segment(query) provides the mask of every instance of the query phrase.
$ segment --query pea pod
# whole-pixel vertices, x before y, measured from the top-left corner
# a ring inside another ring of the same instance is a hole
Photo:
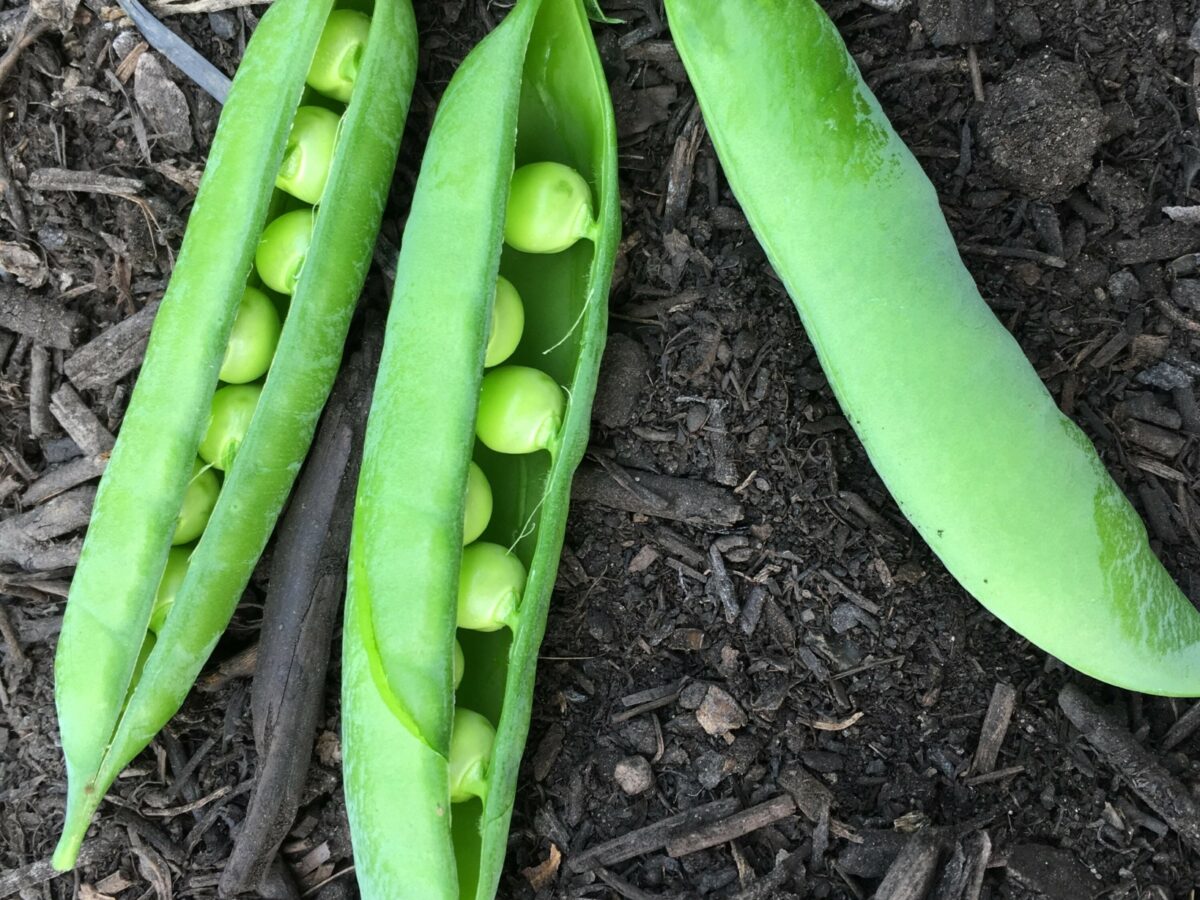
[[[500,877],[521,754],[527,736],[535,668],[564,533],[570,479],[586,447],[590,408],[606,330],[607,295],[619,232],[615,132],[607,87],[581,0],[520,0],[501,25],[467,57],[447,88],[430,135],[398,263],[396,286],[367,434],[351,545],[343,655],[344,782],[360,890],[367,900],[493,898]],[[523,322],[512,355],[490,373],[521,367],[538,371],[566,407],[553,429],[532,429],[542,450],[503,455],[476,441],[476,423],[499,275],[520,295]],[[455,641],[469,469],[473,458],[492,487],[491,515],[481,536],[505,569],[528,575],[518,602],[491,605],[504,620],[487,632],[457,629],[463,656],[462,683],[454,695]],[[571,168],[583,180],[587,216],[559,216],[572,237],[529,254],[504,245],[507,204],[515,168],[545,161]],[[513,553],[520,566],[505,566],[504,553]]]
[[[896,503],[963,587],[1012,628],[1078,670],[1118,686],[1149,693],[1185,696],[1200,695],[1200,616],[1149,549],[1145,527],[1083,433],[1061,413],[1013,337],[991,313],[963,265],[929,180],[882,113],[832,23],[814,0],[665,0],[670,26],[726,175],[769,259],[787,287],[837,397]]]
[[[68,778],[66,822],[53,862],[58,869],[71,868],[92,815],[115,777],[178,709],[232,614],[292,485],[340,362],[344,337],[371,258],[415,73],[415,29],[409,0],[379,0],[359,6],[370,11],[368,40],[357,69],[357,85],[344,109],[323,197],[265,383],[210,516],[186,567],[139,678],[134,673],[170,548],[170,541],[208,419],[237,311],[246,292],[260,236],[268,220],[298,203],[274,188],[300,103],[321,100],[304,84],[335,0],[278,0],[263,17],[245,53],[220,120],[173,275],[156,318],[143,366],[101,486],[67,605],[56,657],[55,694]]]

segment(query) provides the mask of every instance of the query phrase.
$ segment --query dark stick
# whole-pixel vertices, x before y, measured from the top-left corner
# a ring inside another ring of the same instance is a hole
[[[1128,730],[1112,722],[1096,704],[1074,685],[1066,685],[1057,698],[1061,709],[1092,746],[1102,754],[1109,763],[1122,774],[1133,790],[1148,806],[1161,816],[1193,851],[1200,852],[1200,806],[1185,786],[1170,774],[1152,753],[1139,744]]]
[[[673,859],[734,840],[794,814],[797,808],[795,802],[789,794],[783,794],[774,798],[720,820],[702,825],[693,831],[674,836],[667,842],[667,852]]]
[[[343,591],[360,451],[378,348],[375,342],[356,353],[340,375],[320,425],[312,451],[279,529],[261,630],[251,701],[258,762],[255,783],[243,823],[218,886],[222,897],[258,891],[299,808],[317,725],[322,712],[331,640]]]

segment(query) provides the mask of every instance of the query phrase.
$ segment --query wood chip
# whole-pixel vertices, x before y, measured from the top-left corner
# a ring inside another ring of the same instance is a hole
[[[1142,747],[1128,730],[1112,722],[1102,710],[1075,685],[1067,685],[1059,692],[1058,701],[1061,709],[1092,746],[1122,775],[1135,793],[1170,826],[1194,852],[1200,852],[1200,805],[1187,788],[1166,770],[1153,753]]]
[[[111,327],[76,351],[64,364],[64,373],[79,390],[89,390],[114,384],[140,366],[155,314],[159,305],[157,301],[148,304],[136,313]]]
[[[42,345],[35,345],[31,350],[29,384],[29,406],[30,432],[36,438],[40,439],[50,436],[54,431],[53,417],[50,411],[51,360],[49,352]]]
[[[88,523],[95,496],[95,487],[82,486],[61,495],[34,509],[0,521],[0,563],[11,563],[27,571],[43,571],[73,567],[77,562],[82,543],[82,538],[73,538],[65,542],[56,542],[55,539],[85,527]]]
[[[792,815],[796,812],[796,804],[790,795],[784,794],[719,820],[701,825],[686,833],[678,834],[667,842],[667,853],[674,859],[731,841]]]
[[[70,384],[64,383],[52,394],[50,402],[50,411],[68,435],[84,453],[93,456],[107,453],[112,450],[116,440],[83,401],[75,390]]]
[[[930,900],[979,900],[984,875],[991,856],[991,840],[987,832],[978,832],[970,835],[956,845],[953,855],[946,865]]]
[[[637,470],[623,470],[636,486],[647,489],[662,500],[661,504],[652,503],[635,490],[624,487],[607,471],[599,466],[585,463],[578,470],[573,481],[572,498],[578,502],[590,502],[633,513],[681,521],[703,527],[728,528],[741,521],[744,515],[743,508],[731,490],[697,480],[668,476]]]
[[[1016,691],[1012,686],[999,681],[994,688],[981,730],[981,734],[971,768],[972,774],[985,774],[993,771],[1015,707]]]
[[[940,835],[932,829],[925,828],[911,836],[889,868],[874,896],[875,900],[924,900],[934,881],[943,849],[943,841]]]
[[[72,191],[123,196],[131,196],[139,194],[145,190],[145,183],[138,179],[107,175],[93,172],[68,170],[59,168],[41,168],[31,172],[28,179],[28,187],[35,190],[50,191]]]
[[[108,459],[107,453],[98,455],[86,455],[49,470],[30,486],[21,497],[21,504],[26,507],[32,507],[77,486],[100,476],[106,467]]]
[[[1163,739],[1161,747],[1164,752],[1171,750],[1192,735],[1200,726],[1200,702],[1196,702],[1169,728]]]
[[[0,327],[29,337],[37,344],[64,350],[73,348],[86,324],[85,316],[66,309],[28,290],[10,284],[0,284]]]
[[[741,807],[736,798],[726,798],[698,806],[600,844],[570,857],[567,866],[568,871],[576,874],[601,866],[611,866],[645,853],[661,850],[675,835],[692,830],[705,823],[720,820],[736,812]]]

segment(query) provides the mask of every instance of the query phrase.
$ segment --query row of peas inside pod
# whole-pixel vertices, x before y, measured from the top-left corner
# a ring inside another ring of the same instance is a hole
[[[486,370],[482,380],[475,429],[477,443],[494,453],[512,456],[555,451],[568,400],[565,390],[547,373],[533,366],[505,364],[522,347],[526,312],[518,287],[502,274],[498,276],[483,364]],[[458,629],[486,633],[517,628],[519,611],[528,571],[511,547],[484,539],[493,514],[493,491],[478,454],[469,466],[457,608]],[[525,254],[556,254],[569,249],[580,239],[593,238],[596,227],[589,185],[576,170],[556,162],[538,162],[519,167],[512,176],[503,235],[508,247]],[[449,767],[452,804],[486,799],[488,775],[496,724],[478,712],[456,704],[451,737]],[[465,657],[461,643],[455,641],[454,682],[456,692],[471,661]],[[530,348],[536,354],[551,348]]]
[[[221,477],[232,465],[252,419],[281,334],[283,322],[309,248],[316,214],[330,171],[345,104],[349,102],[370,29],[370,17],[358,11],[336,8],[328,17],[307,77],[305,94],[293,120],[282,164],[275,180],[276,194],[255,254],[255,266],[238,307],[219,374],[208,421],[177,523],[168,560],[159,586],[142,657],[146,658],[183,582],[193,548],[205,529],[221,488]]]

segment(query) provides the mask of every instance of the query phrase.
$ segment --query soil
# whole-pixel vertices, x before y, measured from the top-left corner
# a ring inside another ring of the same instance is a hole
[[[1057,699],[1069,683],[1103,705],[1185,792],[1200,792],[1196,721],[1181,718],[1191,704],[1112,690],[1069,670],[1000,624],[957,586],[899,513],[838,409],[790,303],[725,184],[656,0],[613,0],[602,5],[624,24],[596,27],[618,114],[624,237],[613,289],[611,330],[590,453],[572,514],[540,668],[529,744],[500,897],[870,897],[895,859],[940,872],[939,897],[1189,898],[1200,881],[1200,860],[1181,826],[1070,724]],[[51,501],[42,476],[70,464],[83,473],[119,427],[148,314],[107,332],[162,296],[220,108],[171,65],[147,53],[113,5],[84,0],[63,32],[52,28],[22,51],[0,89],[0,317],[0,356],[0,634],[0,884],[24,897],[214,898],[255,770],[246,679],[219,668],[256,641],[268,555],[210,667],[210,681],[116,785],[92,834],[97,848],[74,876],[47,879],[64,787],[52,698],[52,653],[92,481]],[[1200,598],[1200,419],[1192,386],[1200,368],[1200,228],[1162,211],[1198,203],[1197,12],[1189,2],[922,0],[911,5],[830,0],[828,7],[883,106],[934,182],[968,267],[1063,409],[1081,425],[1149,525],[1155,549],[1190,596]],[[457,63],[509,6],[480,0],[417,0],[422,64],[367,306],[385,303],[388,270],[437,98]],[[336,655],[302,808],[282,855],[300,890],[323,900],[355,896],[340,784]],[[570,861],[592,847],[701,804],[728,798],[745,807],[775,800],[755,830],[675,859],[658,843],[634,858],[576,872]],[[168,23],[229,75],[261,6],[168,18]],[[612,490],[602,471],[656,472],[662,492],[694,493],[691,517],[672,521]],[[73,351],[104,331],[113,341],[82,376]],[[923,897],[921,877],[893,875],[881,890],[889,897]],[[9,45],[25,5],[0,1],[0,44]],[[954,887],[972,862],[987,863],[979,886]],[[38,321],[20,304],[40,300]]]

